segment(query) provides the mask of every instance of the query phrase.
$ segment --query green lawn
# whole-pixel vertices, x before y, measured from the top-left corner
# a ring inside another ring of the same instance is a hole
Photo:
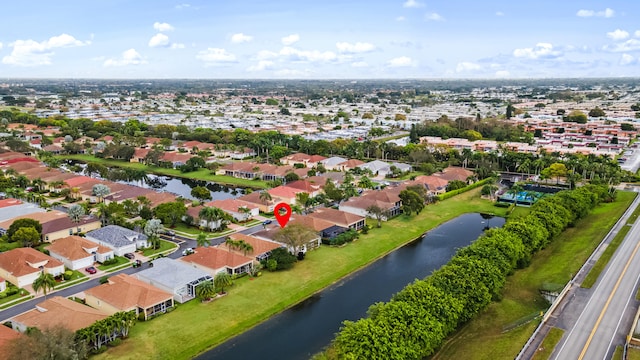
[[[125,264],[130,262],[130,260],[126,258],[118,256],[113,257],[117,259],[117,263],[109,265],[101,265],[97,266],[98,269],[104,271],[108,271],[121,266]]]
[[[627,351],[627,359],[625,360],[640,360],[640,350],[635,348],[629,347]]]
[[[357,241],[341,248],[323,247],[308,253],[305,260],[297,264],[292,270],[275,273],[263,272],[263,276],[250,280],[246,277],[236,280],[236,284],[229,289],[229,295],[207,304],[194,301],[184,304],[174,311],[148,322],[139,323],[132,329],[130,338],[117,347],[97,356],[100,359],[134,359],[143,358],[166,359],[188,359],[204,351],[232,336],[242,332],[275,314],[293,305],[398,247],[420,236],[426,231],[448,220],[467,212],[484,212],[505,215],[506,209],[494,207],[489,201],[481,200],[479,194],[480,188],[439,203],[427,206],[421,214],[409,218],[401,216],[384,223],[380,229],[372,229]]]
[[[3,252],[11,250],[17,248],[21,247],[21,243],[19,242],[15,242],[11,243],[11,242],[0,241],[0,252]]]
[[[191,237],[195,239],[201,232],[204,232],[208,238],[212,238],[221,236],[235,232],[229,229],[219,232],[211,232],[207,230],[202,230],[194,226],[189,226],[181,222],[177,224],[176,223],[176,227],[170,229],[176,231],[177,234],[182,236]]]
[[[23,289],[19,289],[17,293],[6,297],[7,292],[11,289],[15,289],[15,286],[7,282],[7,288],[4,292],[0,292],[0,296],[5,296],[0,299],[0,309],[4,308],[4,304],[10,303],[19,299],[23,300],[19,302],[25,301],[31,298],[31,297],[27,291]],[[12,303],[12,305],[16,303]]]
[[[575,227],[567,229],[545,249],[535,255],[529,267],[517,271],[507,279],[502,300],[491,304],[480,314],[452,336],[432,359],[463,359],[467,360],[494,359],[514,359],[533,332],[538,323],[533,322],[510,331],[503,333],[503,327],[535,312],[545,311],[549,305],[538,292],[543,283],[566,284],[582,265],[634,199],[636,193],[618,192],[618,201],[602,205],[595,209],[586,217],[578,222]]]
[[[183,173],[177,169],[170,169],[153,166],[149,166],[139,163],[134,163],[117,160],[97,158],[91,155],[85,154],[79,154],[75,155],[65,155],[59,157],[65,159],[71,159],[86,162],[94,162],[109,166],[131,168],[141,170],[145,170],[150,173],[178,177],[210,181],[225,185],[247,187],[257,189],[264,189],[268,188],[267,182],[259,180],[243,179],[222,175],[212,175],[208,169],[201,169],[193,172]]]
[[[612,359],[613,360],[626,360],[624,359],[623,358],[623,347],[621,346],[617,346],[613,356]]]
[[[158,249],[153,249],[149,248],[143,250],[143,255],[149,257],[157,254],[162,253],[171,249],[174,249],[178,247],[178,245],[172,242],[164,240],[160,240],[160,245]]]
[[[553,327],[549,332],[543,341],[540,347],[531,360],[544,360],[548,359],[551,355],[555,347],[561,339],[564,333],[564,330]]]

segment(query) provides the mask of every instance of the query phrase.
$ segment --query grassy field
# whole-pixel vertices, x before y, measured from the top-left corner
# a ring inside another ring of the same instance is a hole
[[[143,255],[149,257],[178,247],[178,245],[172,242],[164,240],[160,240],[160,245],[158,249],[144,249],[143,251]]]
[[[207,304],[194,301],[184,304],[174,311],[148,322],[139,323],[132,329],[130,338],[117,347],[96,357],[100,359],[132,359],[143,358],[166,359],[183,359],[190,358],[267,319],[271,316],[299,302],[336,281],[400,246],[420,236],[426,231],[446,221],[468,212],[484,212],[504,216],[507,209],[494,207],[489,201],[481,200],[479,196],[480,188],[439,203],[427,206],[421,214],[409,218],[401,216],[383,224],[381,229],[375,228],[355,242],[341,248],[323,247],[308,253],[305,260],[295,265],[292,270],[274,273],[264,272],[262,276],[250,281],[247,277],[239,279],[229,290],[229,295]]]
[[[635,348],[629,347],[627,353],[627,359],[625,360],[640,360],[640,350]],[[621,357],[620,357],[621,359],[623,358]]]
[[[139,163],[134,163],[116,160],[97,158],[91,155],[85,154],[79,154],[75,155],[64,155],[59,158],[76,160],[86,162],[93,162],[102,164],[107,166],[133,168],[139,170],[144,170],[150,173],[175,177],[209,181],[225,185],[245,187],[256,189],[264,189],[268,188],[267,182],[259,180],[243,179],[222,175],[212,175],[208,169],[201,169],[193,172],[183,173],[177,169],[170,169],[153,166],[149,166]]]
[[[564,333],[564,330],[557,328],[551,328],[548,334],[545,338],[540,347],[531,360],[544,360],[548,359],[551,355],[555,347],[562,337]]]
[[[595,209],[586,217],[578,222],[575,227],[567,229],[545,249],[536,254],[527,268],[518,271],[508,278],[503,293],[503,300],[493,303],[449,339],[432,359],[462,359],[469,360],[492,359],[514,359],[537,325],[537,322],[532,322],[503,333],[503,327],[536,312],[545,311],[549,305],[538,292],[543,283],[566,284],[582,265],[635,198],[635,193],[625,192],[618,192],[618,201],[602,205]]]
[[[638,207],[629,218],[625,226],[618,232],[614,238],[588,273],[581,285],[582,288],[590,288],[593,286],[615,252],[633,225],[640,214],[640,207]]]

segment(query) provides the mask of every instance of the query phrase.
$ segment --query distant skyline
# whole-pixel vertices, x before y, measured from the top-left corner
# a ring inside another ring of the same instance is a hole
[[[285,0],[153,1],[25,1],[4,3],[0,30],[0,77],[19,78],[85,78],[124,79],[128,78],[249,79],[392,79],[485,78],[639,77],[640,71],[640,1],[491,1],[355,0],[310,2]]]

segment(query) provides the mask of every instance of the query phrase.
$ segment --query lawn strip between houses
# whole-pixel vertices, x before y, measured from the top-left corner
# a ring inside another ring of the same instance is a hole
[[[453,335],[431,359],[457,359],[473,360],[484,359],[514,359],[538,325],[536,321],[503,333],[504,326],[512,323],[534,312],[545,311],[550,304],[540,295],[539,290],[544,283],[566,284],[582,265],[630,205],[636,194],[629,192],[618,192],[617,201],[600,205],[573,227],[566,230],[546,248],[538,252],[533,258],[529,267],[517,271],[507,279],[501,301],[491,303],[486,309]]]
[[[421,214],[409,218],[401,216],[382,224],[382,228],[370,230],[368,234],[362,234],[359,240],[341,248],[325,247],[309,252],[305,260],[296,264],[292,270],[273,273],[263,271],[263,276],[253,279],[241,278],[228,290],[229,295],[204,305],[196,300],[181,305],[174,311],[149,321],[136,324],[131,331],[131,336],[120,345],[96,357],[100,359],[136,359],[143,358],[166,359],[187,359],[199,354],[233,336],[243,332],[274,315],[290,307],[401,246],[419,237],[427,231],[464,213],[475,212],[491,213],[500,216],[505,214],[506,208],[494,207],[490,201],[480,199],[478,188],[451,199],[427,206]]]
[[[81,154],[76,155],[70,155],[58,156],[62,159],[67,159],[85,162],[93,162],[108,166],[115,167],[130,168],[140,170],[144,170],[150,173],[161,175],[170,176],[178,178],[184,178],[209,181],[224,185],[233,186],[247,187],[255,189],[267,189],[267,181],[237,178],[231,176],[211,174],[211,171],[207,169],[200,169],[196,171],[184,173],[177,169],[162,168],[155,166],[149,166],[141,163],[129,162],[117,160],[97,158],[91,155]]]

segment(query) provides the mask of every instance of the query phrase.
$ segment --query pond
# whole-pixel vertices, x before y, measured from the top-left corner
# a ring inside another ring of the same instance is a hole
[[[201,186],[205,187],[210,191],[213,200],[221,200],[231,198],[235,198],[244,195],[246,189],[240,188],[234,188],[207,181],[182,178],[175,178],[167,176],[161,176],[149,174],[147,180],[142,182],[138,181],[116,181],[118,182],[158,190],[167,191],[191,200],[196,199],[191,194],[191,189],[197,186]]]
[[[213,359],[236,360],[265,358],[292,359],[308,359],[329,344],[344,320],[356,320],[365,316],[369,306],[376,302],[389,300],[391,296],[416,279],[421,279],[448,262],[458,248],[467,246],[480,236],[486,227],[498,227],[504,225],[505,219],[482,214],[465,214],[435,228],[422,237],[408,244],[380,259],[370,265],[248,331],[231,339],[211,350],[201,355],[196,359],[205,360]]]

